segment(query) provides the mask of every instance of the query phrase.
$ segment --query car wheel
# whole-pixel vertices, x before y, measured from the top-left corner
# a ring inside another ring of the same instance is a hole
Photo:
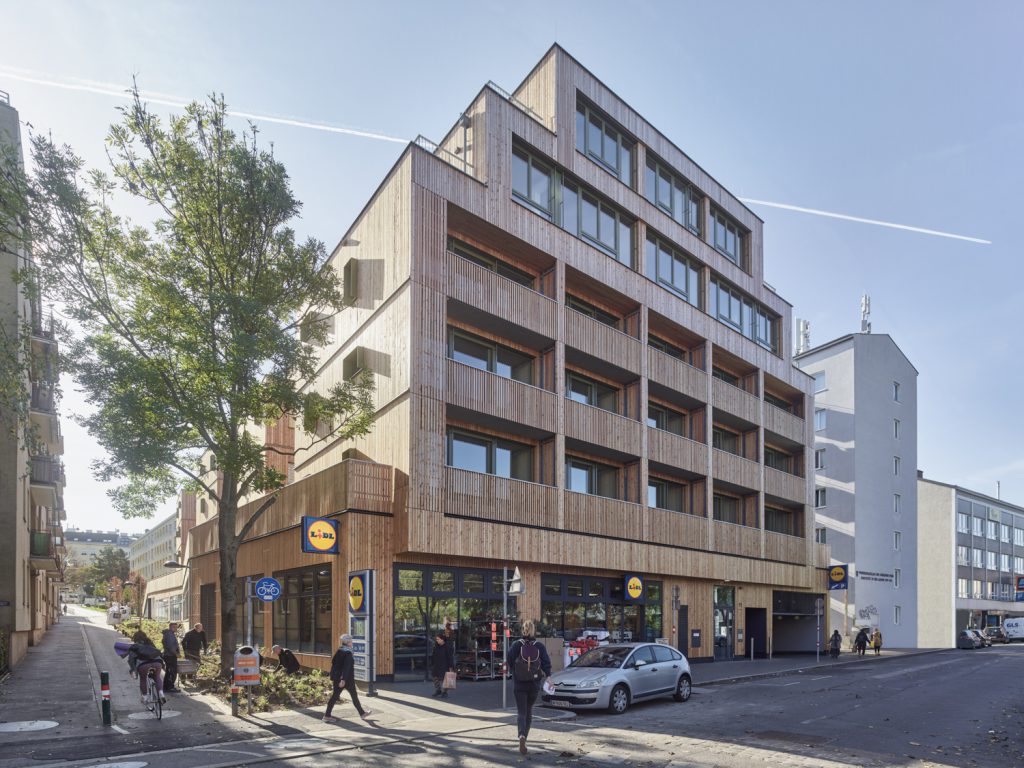
[[[679,678],[675,692],[673,696],[674,700],[678,702],[685,702],[690,698],[692,691],[692,687],[690,677],[685,674]]]
[[[621,715],[628,709],[630,702],[630,695],[627,686],[623,684],[618,684],[613,689],[610,695],[609,702],[609,711],[613,714]]]

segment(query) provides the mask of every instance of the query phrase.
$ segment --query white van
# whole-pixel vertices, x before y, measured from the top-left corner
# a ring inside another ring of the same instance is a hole
[[[1003,628],[1006,633],[1008,639],[1012,641],[1024,641],[1024,618],[1008,618],[1003,621]]]

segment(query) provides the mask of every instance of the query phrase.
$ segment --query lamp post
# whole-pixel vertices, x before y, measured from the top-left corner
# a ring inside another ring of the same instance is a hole
[[[186,573],[184,584],[188,597],[187,605],[188,609],[188,622],[190,628],[193,624],[192,619],[192,594],[190,573]],[[175,569],[184,569],[187,571],[191,571],[191,566],[187,564],[183,564],[175,560],[169,560],[164,563],[164,568]]]

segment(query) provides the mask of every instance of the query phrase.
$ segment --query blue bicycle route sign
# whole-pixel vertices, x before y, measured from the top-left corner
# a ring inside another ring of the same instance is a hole
[[[255,583],[254,588],[254,593],[257,598],[265,602],[272,602],[280,597],[282,593],[282,587],[279,581],[270,577],[264,577]]]

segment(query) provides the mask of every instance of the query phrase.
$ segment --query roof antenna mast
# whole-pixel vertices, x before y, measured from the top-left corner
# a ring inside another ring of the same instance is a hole
[[[871,299],[868,294],[864,294],[861,298],[861,333],[871,333],[871,324],[870,320],[871,306]]]

